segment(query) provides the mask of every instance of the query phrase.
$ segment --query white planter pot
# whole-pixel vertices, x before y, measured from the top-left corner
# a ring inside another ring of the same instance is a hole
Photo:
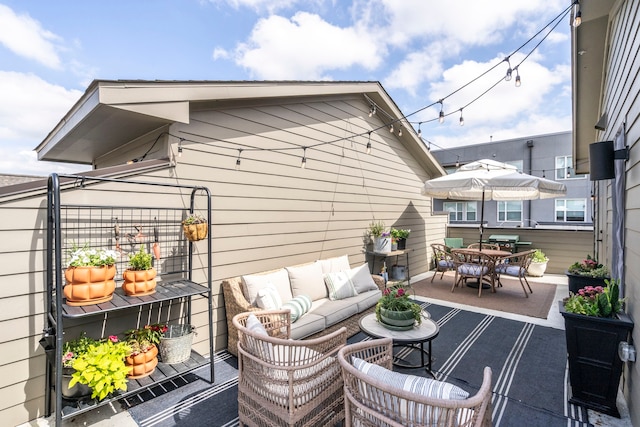
[[[548,261],[546,262],[531,262],[528,268],[527,273],[529,276],[538,277],[542,277],[546,269]]]
[[[391,252],[391,237],[375,237],[374,240],[374,251],[377,252]]]

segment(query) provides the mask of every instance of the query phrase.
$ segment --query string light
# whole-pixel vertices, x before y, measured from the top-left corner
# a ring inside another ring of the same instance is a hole
[[[444,117],[445,117],[443,109],[443,101],[442,99],[438,101],[441,105],[441,109],[439,113],[439,123],[443,123],[444,121]]]
[[[401,137],[403,133],[402,132],[402,125],[399,126],[398,136]]]
[[[541,171],[543,172],[542,175],[543,178],[546,178],[546,173],[545,175],[546,171],[545,170]]]
[[[576,6],[575,10],[576,9],[573,22],[573,27],[578,27],[580,26],[582,21],[581,14],[581,10],[580,5],[578,0],[576,0],[575,4]]]
[[[459,157],[461,156],[457,156],[457,158],[455,166],[456,168],[460,167]]]
[[[182,157],[183,148],[182,147],[182,143],[183,139],[182,138],[179,140],[178,149],[178,157]]]
[[[376,107],[374,103],[370,108],[369,113],[369,117],[372,117],[375,113],[376,115]]]
[[[520,87],[521,85],[521,79],[519,74],[518,67],[515,68],[516,73],[515,84],[516,87]]]
[[[512,70],[509,57],[508,57],[504,60],[508,63],[508,67],[504,80],[506,81],[510,81],[512,77]]]
[[[306,168],[306,161],[307,163],[306,156],[306,151],[307,147],[303,147],[303,156],[301,162],[301,166],[299,166],[303,169]]]
[[[392,133],[394,132],[394,128],[393,124],[394,123],[390,124],[389,128],[389,132]]]
[[[460,112],[459,125],[462,126],[464,126],[464,119],[462,113],[462,109],[461,107]]]
[[[422,134],[421,127],[422,122],[419,122],[418,127],[418,137],[421,138],[422,138]]]
[[[238,157],[237,157],[235,169],[238,170],[240,169],[241,161],[240,156],[241,158],[242,149],[238,149]]]
[[[366,146],[366,150],[367,154],[371,154],[371,131],[369,131],[368,134],[368,141]]]

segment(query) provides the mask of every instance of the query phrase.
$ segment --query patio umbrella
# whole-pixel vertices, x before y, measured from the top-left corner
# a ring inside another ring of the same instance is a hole
[[[422,190],[423,194],[435,198],[461,200],[481,200],[480,239],[480,245],[483,239],[484,205],[485,200],[497,200],[501,201],[542,199],[559,197],[566,194],[566,186],[555,181],[522,173],[514,166],[488,159],[483,159],[459,167],[454,173],[426,181]]]

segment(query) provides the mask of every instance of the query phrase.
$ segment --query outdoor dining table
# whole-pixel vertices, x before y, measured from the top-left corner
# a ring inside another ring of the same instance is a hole
[[[486,255],[491,258],[490,274],[490,278],[493,283],[497,282],[496,281],[496,277],[495,264],[503,257],[513,255],[510,251],[501,250],[485,248],[464,248],[466,249],[461,249],[462,251],[469,252],[481,253]],[[468,282],[467,285],[468,287],[477,288],[479,285],[479,281],[477,282]],[[487,289],[491,287],[487,284],[483,284],[483,289]]]

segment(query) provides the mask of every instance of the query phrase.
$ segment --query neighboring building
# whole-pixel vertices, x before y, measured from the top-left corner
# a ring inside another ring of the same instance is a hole
[[[619,150],[628,147],[629,160],[610,160],[615,166],[615,178],[596,181],[595,193],[596,201],[594,241],[597,249],[595,255],[599,260],[612,268],[612,276],[621,280],[624,292],[626,313],[637,323],[640,319],[640,204],[640,65],[639,47],[640,35],[640,3],[636,0],[579,0],[582,24],[572,30],[573,116],[573,131],[574,163],[578,173],[589,173],[592,166],[601,166],[605,159],[601,156],[590,158],[590,144],[602,141],[615,141],[615,148]],[[632,425],[640,427],[640,362],[627,362],[621,383],[629,410]],[[638,350],[640,343],[640,327],[636,324],[631,341]]]
[[[363,235],[372,220],[383,221],[387,226],[412,229],[406,246],[412,250],[409,261],[412,277],[430,270],[431,243],[441,242],[446,232],[446,215],[432,215],[431,199],[420,194],[425,180],[446,174],[415,132],[389,133],[389,122],[401,123],[403,114],[378,82],[314,82],[100,81],[95,81],[37,148],[39,160],[87,164],[91,174],[115,179],[125,177],[141,181],[204,186],[212,192],[213,319],[209,319],[207,300],[197,296],[191,308],[195,326],[203,331],[214,321],[216,352],[226,347],[226,317],[220,283],[223,279],[346,254],[354,267],[365,262]],[[39,343],[45,322],[47,208],[46,181],[0,187],[0,215],[4,220],[0,232],[0,329],[0,418],[4,425],[17,425],[44,415],[44,398],[46,359]],[[104,203],[120,206],[152,206],[167,202],[180,209],[190,206],[188,198],[178,203],[160,190],[140,188],[138,192],[113,191],[108,182],[97,189],[105,191]],[[200,283],[206,283],[202,252],[207,246],[197,246],[193,278]],[[209,352],[208,333],[195,336],[193,348],[203,355]],[[379,113],[369,115],[374,105]],[[82,180],[70,181],[82,186]]]
[[[485,201],[484,225],[491,227],[536,227],[541,225],[564,228],[592,227],[592,203],[591,192],[592,184],[587,175],[582,174],[578,175],[572,167],[572,147],[571,131],[477,144],[441,150],[431,150],[434,156],[449,173],[455,172],[456,166],[482,159],[491,159],[516,166],[519,170],[530,175],[546,177],[563,183],[567,188],[567,195],[560,198],[525,201]],[[448,211],[450,224],[480,223],[480,201],[434,200],[434,211]]]

